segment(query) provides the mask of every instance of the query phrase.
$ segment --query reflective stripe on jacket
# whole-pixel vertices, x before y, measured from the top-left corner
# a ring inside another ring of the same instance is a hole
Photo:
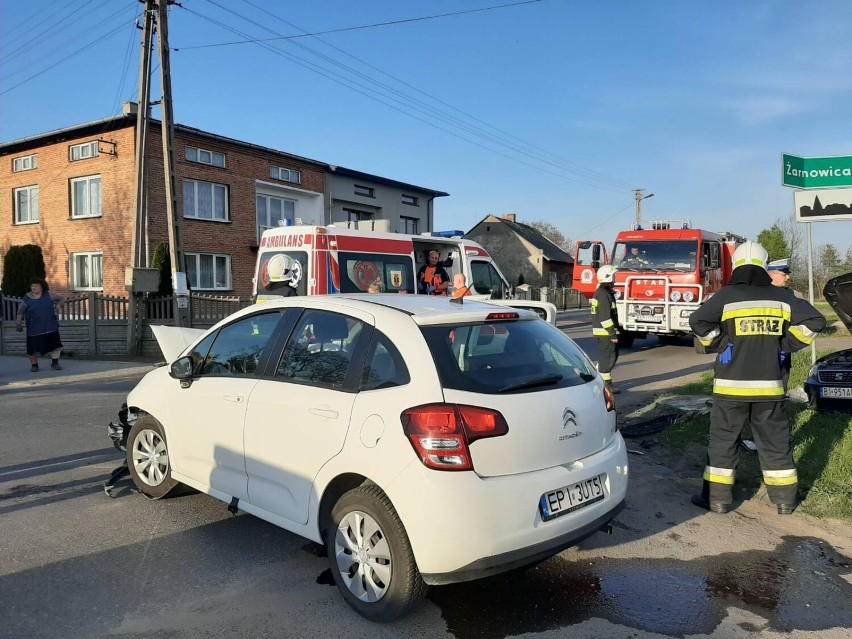
[[[734,345],[730,363],[722,364],[717,360],[715,365],[714,394],[736,401],[770,401],[783,399],[785,394],[780,361],[780,351],[795,352],[811,344],[825,325],[825,318],[807,301],[796,297],[791,291],[770,285],[736,284],[723,288],[693,312],[690,318],[690,325],[697,338],[705,347],[720,353],[730,344]]]
[[[599,337],[607,337],[611,339],[617,336],[618,321],[614,295],[610,286],[598,286],[593,297],[590,301],[590,308],[592,316],[591,321],[594,336]]]

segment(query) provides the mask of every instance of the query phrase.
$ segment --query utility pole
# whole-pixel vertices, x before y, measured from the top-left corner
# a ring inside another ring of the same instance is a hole
[[[161,107],[163,152],[166,200],[172,280],[175,296],[175,315],[179,326],[186,327],[190,326],[189,296],[184,263],[182,224],[181,216],[176,214],[177,204],[177,196],[175,170],[176,164],[175,146],[168,35],[168,5],[174,0],[157,0],[158,18],[158,51],[160,59],[162,94]]]
[[[140,65],[139,93],[137,107],[135,162],[136,183],[134,228],[131,245],[131,258],[130,262],[131,272],[128,290],[130,305],[128,316],[127,349],[128,353],[135,353],[138,348],[138,339],[141,331],[140,318],[138,310],[139,292],[135,286],[135,268],[148,267],[146,255],[143,259],[143,250],[147,216],[146,159],[146,146],[150,107],[150,84],[152,43],[154,27],[154,15],[155,5],[154,0],[146,0],[142,30],[142,45]],[[124,281],[128,284],[126,276]]]
[[[639,188],[633,190],[635,195],[636,217],[635,225],[638,227],[641,225],[641,204],[642,200],[654,197],[653,193],[645,196],[641,195],[644,189],[637,189]]]

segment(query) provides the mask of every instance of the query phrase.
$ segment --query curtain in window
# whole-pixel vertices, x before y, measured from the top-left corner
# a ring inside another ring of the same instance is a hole
[[[184,217],[196,217],[195,187],[195,181],[184,180]]]
[[[29,191],[30,200],[28,212],[29,216],[28,221],[37,221],[39,217],[39,188],[34,188]]]
[[[87,202],[87,185],[85,181],[76,181],[73,187],[75,208],[74,212],[75,216],[83,216],[88,215]]]
[[[90,286],[97,288],[103,288],[103,272],[102,268],[103,260],[103,255],[91,255],[91,281]]]
[[[83,255],[77,255],[75,258],[75,266],[76,286],[79,288],[89,288],[89,273],[87,256]]]
[[[88,214],[93,215],[101,215],[102,211],[101,186],[101,177],[89,179],[89,205]]]
[[[205,219],[212,219],[213,215],[213,186],[211,183],[197,182],[197,217]]]
[[[30,209],[30,203],[29,192],[26,190],[21,190],[17,192],[17,198],[18,222],[26,222],[30,221],[30,217],[29,213]]]
[[[209,289],[214,287],[215,282],[214,277],[214,256],[209,254],[202,254],[199,256],[200,262],[200,288],[205,288]]]
[[[197,255],[187,254],[185,257],[185,261],[187,273],[187,280],[191,288],[199,288],[197,262]]]
[[[279,226],[279,222],[282,218],[282,200],[278,198],[269,198],[269,227],[275,227]]]
[[[216,288],[227,289],[225,288],[230,288],[229,281],[229,274],[227,266],[227,256],[215,256],[215,270]]]
[[[213,204],[214,202],[213,218],[219,220],[227,220],[226,211],[226,187],[222,185],[213,185],[214,191],[214,195]]]

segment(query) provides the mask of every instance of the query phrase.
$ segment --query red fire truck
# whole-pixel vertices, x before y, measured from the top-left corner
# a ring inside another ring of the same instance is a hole
[[[619,232],[610,255],[601,241],[582,241],[577,243],[573,286],[588,298],[592,297],[597,286],[596,270],[603,264],[612,264],[616,269],[613,290],[622,331],[619,340],[621,346],[630,347],[636,338],[643,338],[652,333],[662,340],[678,339],[689,333],[689,316],[705,300],[730,280],[733,251],[745,238],[729,233],[716,233],[693,228],[689,220],[665,220],[633,225],[632,230]]]

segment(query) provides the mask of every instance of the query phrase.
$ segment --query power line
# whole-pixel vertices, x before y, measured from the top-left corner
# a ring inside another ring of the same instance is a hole
[[[620,189],[628,189],[630,185],[609,176],[575,164],[565,158],[551,152],[526,141],[510,133],[492,125],[430,94],[398,77],[386,72],[358,57],[306,31],[300,27],[278,16],[248,0],[242,0],[247,4],[277,20],[310,36],[321,43],[343,54],[405,86],[494,131],[561,162],[563,166],[548,162],[550,164],[610,185]],[[326,59],[329,59],[317,52],[296,42],[292,43]],[[485,130],[474,125],[473,128],[486,134]],[[501,143],[506,144],[506,140],[495,140]],[[270,28],[262,27],[267,30],[274,33]],[[373,82],[377,81],[362,75]],[[390,88],[383,84],[379,83],[386,88]]]
[[[500,150],[458,134],[433,122],[420,117],[410,112],[413,110],[446,125],[462,129],[464,132],[501,147],[509,147],[511,151],[524,155],[535,161],[551,165],[558,169],[572,171],[519,148],[516,144],[498,139],[483,129],[462,121],[455,116],[448,115],[362,73],[298,43],[293,44],[333,64],[362,78],[378,87],[377,94],[365,92],[360,85],[353,84],[352,80],[336,72],[293,54],[285,52],[279,48],[266,42],[255,39],[253,43],[363,95],[371,99],[451,135],[506,158],[558,177],[608,191],[621,192],[620,188],[616,191],[611,184],[602,185],[588,183],[589,178],[603,181],[599,178],[582,175],[578,177],[571,177],[541,167],[519,159]],[[276,33],[267,27],[212,0],[208,0],[209,3],[235,16],[272,33]],[[245,34],[213,18],[184,7],[190,13],[239,35],[245,36]],[[397,106],[386,101],[393,101]],[[447,122],[447,118],[454,121]]]
[[[112,103],[113,107],[112,111],[116,112],[119,106],[122,92],[125,84],[128,71],[130,66],[131,54],[137,28],[136,22],[144,5],[140,4],[134,10],[133,24],[125,54],[122,74],[118,84],[115,96]]]
[[[249,39],[238,41],[191,46],[171,49],[174,51],[207,48],[242,44],[295,39],[313,36],[374,28],[443,18],[495,10],[537,3],[543,0],[521,0],[523,1],[508,4],[492,6],[456,12],[417,17],[408,19],[403,19],[335,29],[311,33],[307,33],[288,36],[280,35],[272,38],[256,39]]]
[[[9,36],[35,17],[61,0],[53,0],[53,1],[43,6],[28,17],[7,31],[4,37],[4,42],[7,43],[16,40],[20,36],[16,36],[13,38],[9,38]],[[35,24],[37,26],[45,21],[43,21]]]
[[[612,215],[606,218],[596,225],[578,235],[577,237],[582,237],[602,226],[633,206],[633,201],[622,208]]]
[[[8,93],[39,76],[54,68],[63,62],[77,55],[103,41],[107,39],[125,27],[126,25],[122,24],[91,42],[52,64],[40,71],[32,75],[12,86],[0,91],[0,96]]]
[[[265,42],[253,42],[256,44],[298,65],[306,68],[334,82],[342,85],[368,98],[391,108],[427,125],[442,131],[457,138],[513,161],[566,180],[576,182],[597,188],[613,192],[622,192],[596,184],[591,184],[577,177],[572,177],[543,168],[539,166],[512,156],[497,149],[478,142],[416,115],[409,110],[413,107],[392,96],[380,94],[382,96],[367,92],[347,78],[337,73],[299,57],[281,50]],[[188,12],[238,35],[246,37],[244,33],[220,21],[187,8],[183,7]],[[387,100],[394,102],[401,106],[392,105]]]

